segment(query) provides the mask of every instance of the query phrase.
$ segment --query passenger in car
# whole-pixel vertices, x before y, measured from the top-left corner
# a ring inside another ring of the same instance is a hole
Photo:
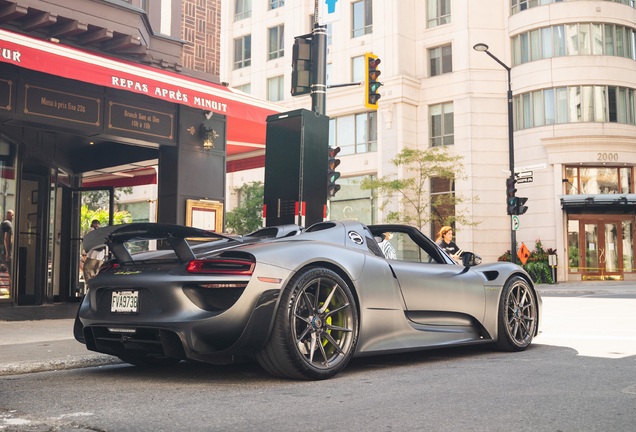
[[[392,233],[382,233],[382,241],[378,243],[381,250],[383,254],[386,259],[397,259],[396,251],[390,243],[389,241],[392,237]]]

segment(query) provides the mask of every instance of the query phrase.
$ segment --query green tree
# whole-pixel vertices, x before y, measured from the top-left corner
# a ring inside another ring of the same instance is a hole
[[[255,231],[262,227],[262,216],[263,206],[264,186],[262,182],[258,181],[246,183],[240,187],[234,189],[234,195],[239,195],[241,203],[237,208],[226,214],[226,230],[231,233],[242,235]]]
[[[82,191],[82,205],[86,205],[90,210],[97,210],[101,208],[107,208],[109,204],[109,195],[108,191],[104,190],[96,190],[92,191]],[[132,194],[132,187],[124,187],[120,188],[114,188],[114,201],[116,205],[119,201],[123,193],[127,195]]]
[[[81,230],[82,238],[90,229],[90,225],[93,220],[99,220],[101,227],[108,226],[109,218],[109,212],[103,209],[91,210],[86,205],[82,205],[81,210]],[[114,212],[113,217],[113,225],[117,225],[132,222],[132,215],[127,211],[123,211],[119,212]]]
[[[102,227],[108,225],[109,217],[108,207],[109,205],[109,195],[108,191],[102,190],[96,190],[94,191],[86,191],[82,192],[81,220],[81,232],[83,237],[89,231],[92,220],[98,219]],[[114,212],[113,217],[113,224],[115,225],[132,222],[132,215],[126,210],[121,212]],[[132,194],[132,187],[126,187],[122,188],[116,188],[114,192],[114,201],[117,205],[122,194]]]
[[[446,147],[435,147],[425,150],[419,150],[406,147],[388,162],[403,171],[402,178],[397,178],[396,174],[382,177],[368,177],[360,182],[362,189],[371,190],[384,200],[379,203],[379,210],[385,211],[384,222],[410,225],[422,230],[427,224],[475,226],[480,223],[473,220],[468,214],[467,210],[457,211],[457,205],[470,202],[478,202],[478,196],[470,199],[456,193],[450,193],[438,195],[431,195],[430,190],[431,179],[442,180],[449,184],[458,179],[465,179],[464,168],[461,161],[464,157],[450,155]],[[396,202],[400,205],[400,210],[389,210]],[[443,208],[455,209],[449,212],[439,211]]]

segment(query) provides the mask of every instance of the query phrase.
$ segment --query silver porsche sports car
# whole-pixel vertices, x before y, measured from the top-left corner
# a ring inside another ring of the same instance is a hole
[[[256,359],[270,374],[291,379],[327,379],[339,373],[353,357],[489,342],[506,351],[525,350],[537,334],[542,302],[529,276],[520,267],[509,263],[481,264],[481,258],[466,251],[458,264],[416,228],[399,225],[366,226],[356,221],[320,222],[306,229],[293,225],[265,228],[243,237],[226,236],[194,228],[161,224],[134,224],[105,227],[85,235],[84,250],[107,246],[111,257],[92,280],[78,311],[74,329],[75,338],[93,351],[114,355],[131,364],[142,366],[166,366],[188,359],[217,364]],[[140,243],[150,241],[157,250],[134,253]]]

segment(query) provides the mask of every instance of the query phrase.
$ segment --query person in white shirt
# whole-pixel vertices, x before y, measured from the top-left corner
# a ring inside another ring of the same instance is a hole
[[[105,255],[105,249],[94,249],[88,252],[83,267],[84,276],[84,280],[87,282],[94,277],[97,273],[101,265]],[[100,226],[100,222],[97,220],[92,220],[89,232],[98,229]]]
[[[383,233],[383,240],[378,244],[381,250],[386,259],[393,259],[393,260],[397,259],[396,252],[392,245],[391,245],[389,241],[392,237],[392,233]]]

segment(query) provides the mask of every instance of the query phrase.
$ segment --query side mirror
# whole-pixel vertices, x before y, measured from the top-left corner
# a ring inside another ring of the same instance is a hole
[[[482,258],[477,255],[471,252],[464,252],[462,255],[462,262],[464,266],[473,266],[478,265],[482,263]]]

